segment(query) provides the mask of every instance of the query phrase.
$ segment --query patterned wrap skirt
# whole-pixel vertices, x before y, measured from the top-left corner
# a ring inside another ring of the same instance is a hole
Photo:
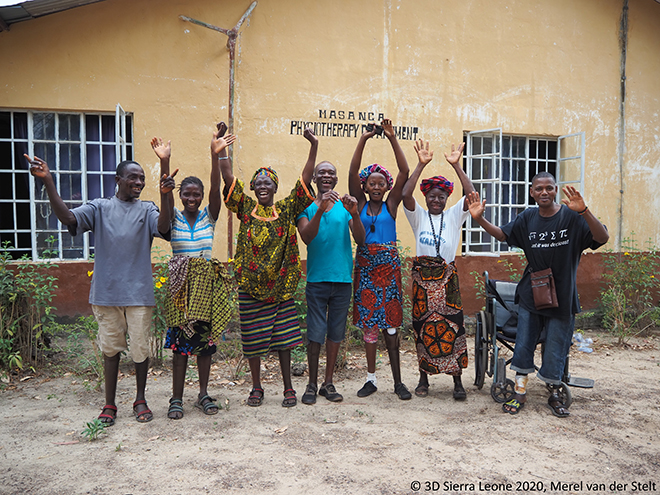
[[[468,358],[462,304],[460,293],[458,276],[454,262],[447,264],[441,257],[421,256],[413,259],[412,277],[413,281],[412,310],[413,327],[415,334],[419,368],[429,374],[442,374],[459,375],[468,364]]]
[[[354,272],[354,298],[353,323],[361,329],[384,329],[401,327],[403,318],[401,284],[401,264],[395,242],[386,244],[368,244],[357,248]]]
[[[290,349],[303,343],[298,322],[298,316],[293,298],[280,302],[268,303],[254,299],[247,293],[239,290],[239,308],[243,353],[246,358],[250,358],[263,356],[272,351]]]

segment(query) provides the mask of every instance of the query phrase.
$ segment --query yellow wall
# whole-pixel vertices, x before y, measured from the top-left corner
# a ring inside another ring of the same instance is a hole
[[[586,169],[585,192],[589,206],[616,234],[619,218],[619,157],[620,50],[618,37],[623,0],[515,0],[327,0],[261,0],[240,32],[237,55],[235,174],[247,181],[257,166],[272,165],[281,175],[280,193],[291,188],[307,157],[308,145],[302,136],[290,134],[292,120],[362,124],[358,120],[330,119],[330,110],[383,113],[399,125],[419,128],[419,136],[431,140],[436,156],[427,173],[453,176],[442,154],[467,131],[501,126],[505,133],[555,136],[586,131]],[[156,199],[157,160],[148,143],[154,134],[173,141],[173,167],[181,167],[180,176],[197,175],[208,181],[209,143],[214,122],[227,119],[229,61],[225,35],[178,19],[179,13],[222,27],[232,27],[251,3],[247,0],[154,1],[141,0],[108,0],[11,26],[11,31],[0,33],[0,108],[111,111],[117,102],[134,115],[135,158],[147,171],[146,199]],[[630,4],[624,170],[623,235],[633,230],[660,245],[660,198],[654,191],[659,174],[660,42],[660,5],[652,0],[633,0]],[[320,137],[319,158],[333,161],[340,173],[339,192],[346,192],[348,165],[357,139],[352,137]],[[376,161],[393,170],[395,159],[386,140],[369,141],[364,156],[364,165]],[[216,233],[215,256],[226,258],[226,218],[223,212]],[[401,213],[398,232],[411,245],[411,231]],[[412,169],[416,163],[411,140],[402,142]]]

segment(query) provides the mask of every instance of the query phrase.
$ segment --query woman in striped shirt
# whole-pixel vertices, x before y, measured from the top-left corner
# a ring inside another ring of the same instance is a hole
[[[172,419],[181,419],[183,415],[183,393],[188,357],[195,354],[197,361],[200,391],[195,406],[208,415],[216,414],[219,409],[215,399],[209,396],[207,390],[212,356],[216,351],[216,344],[232,312],[230,293],[230,278],[222,264],[211,257],[215,224],[222,204],[220,189],[221,176],[219,161],[227,159],[226,147],[234,142],[236,136],[230,135],[224,136],[226,125],[222,122],[212,138],[218,152],[212,152],[209,204],[200,210],[204,195],[204,184],[199,178],[190,176],[184,179],[179,186],[179,197],[183,205],[182,211],[174,207],[173,194],[169,195],[169,207],[172,213],[171,245],[173,255],[169,263],[168,295],[166,302],[168,329],[165,344],[165,349],[171,349],[173,354],[173,393],[167,415]],[[171,150],[170,142],[165,143],[159,138],[153,138],[151,144],[161,163],[161,170],[168,175]]]

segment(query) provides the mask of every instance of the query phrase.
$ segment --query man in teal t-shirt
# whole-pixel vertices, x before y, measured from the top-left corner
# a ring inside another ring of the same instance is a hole
[[[318,392],[334,403],[344,399],[337,391],[332,383],[334,367],[341,342],[344,338],[352,291],[352,275],[353,267],[352,248],[349,229],[358,245],[363,245],[365,238],[365,231],[357,210],[357,200],[348,194],[341,197],[333,190],[338,181],[336,168],[325,160],[316,166],[313,180],[316,184],[319,192],[315,201],[297,218],[297,226],[301,237],[307,246],[307,279],[306,294],[308,311],[307,320],[309,381],[301,402],[313,405],[316,401],[319,354],[322,344],[326,342],[327,356],[325,379]]]

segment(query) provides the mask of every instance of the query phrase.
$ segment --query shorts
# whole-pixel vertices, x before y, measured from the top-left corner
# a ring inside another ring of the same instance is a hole
[[[345,338],[345,333],[352,292],[352,284],[335,282],[308,282],[306,286],[307,314],[307,336],[309,341],[323,344],[326,338],[332,342],[339,343]]]
[[[127,335],[130,341],[130,354],[133,361],[137,363],[141,363],[148,359],[150,354],[149,336],[151,331],[153,306],[100,306],[92,305],[93,312],[99,327],[97,341],[101,352],[108,357],[112,357],[128,349]]]

